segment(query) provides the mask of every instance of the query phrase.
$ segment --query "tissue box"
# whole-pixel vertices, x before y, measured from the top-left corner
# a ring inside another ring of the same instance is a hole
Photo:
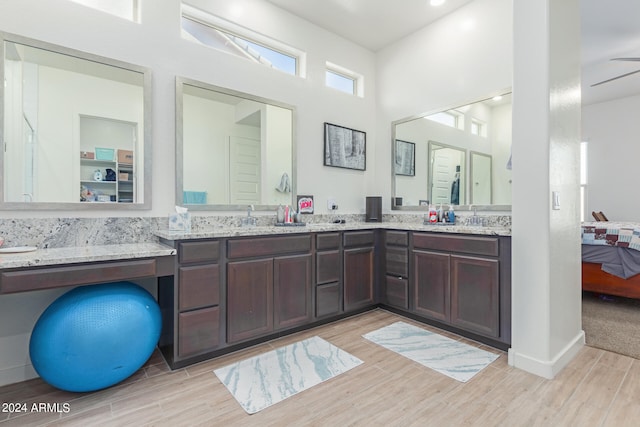
[[[175,213],[169,214],[169,231],[179,231],[185,233],[191,233],[191,214],[188,212],[184,213]]]

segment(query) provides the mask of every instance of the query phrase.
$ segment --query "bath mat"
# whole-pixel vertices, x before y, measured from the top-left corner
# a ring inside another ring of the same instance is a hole
[[[232,364],[215,370],[215,374],[226,387],[247,413],[252,414],[322,382],[341,374],[363,363],[361,360],[320,338],[316,336],[311,338],[282,347]]]
[[[436,371],[462,382],[466,382],[496,359],[498,355],[474,347],[402,322],[398,322],[366,334],[362,337]]]

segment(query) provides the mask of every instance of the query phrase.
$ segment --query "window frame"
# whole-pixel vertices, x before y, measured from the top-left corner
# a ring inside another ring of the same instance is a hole
[[[354,95],[360,97],[364,97],[364,77],[360,74],[331,62],[327,61],[325,65],[325,86],[332,89],[351,95]],[[353,92],[348,92],[336,87],[327,84],[327,73],[330,73],[340,77],[344,78],[353,82]]]
[[[233,36],[279,54],[292,58],[295,62],[295,75],[289,72],[278,68],[269,66],[246,52],[239,46],[232,42],[233,46],[236,47],[241,54],[253,62],[289,75],[306,78],[306,53],[303,51],[279,41],[250,30],[232,22],[184,3],[181,4],[181,20],[186,19],[196,23],[213,29],[221,33],[226,37]],[[213,49],[220,50],[215,47],[201,42],[199,42],[203,45]],[[181,31],[185,31],[182,26],[181,24]]]

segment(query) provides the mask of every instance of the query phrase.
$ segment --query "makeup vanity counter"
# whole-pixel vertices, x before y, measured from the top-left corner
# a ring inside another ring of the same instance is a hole
[[[159,287],[158,301],[166,317],[160,348],[170,366],[175,369],[297,331],[342,318],[380,306],[411,318],[440,327],[502,349],[510,347],[511,228],[499,226],[436,225],[402,222],[367,223],[354,221],[346,224],[311,223],[304,226],[269,226],[241,227],[208,225],[185,234],[160,230],[154,233],[162,243],[176,249],[174,287]]]
[[[32,252],[0,254],[0,294],[30,291],[34,290],[108,282],[122,280],[129,280],[173,275],[173,259],[176,253],[174,248],[158,243],[142,243],[138,244],[122,244],[38,249]]]

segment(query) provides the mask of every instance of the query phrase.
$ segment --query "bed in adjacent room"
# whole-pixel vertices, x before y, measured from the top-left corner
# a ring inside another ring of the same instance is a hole
[[[582,224],[582,290],[629,298],[640,299],[640,223],[616,222],[586,222]]]

